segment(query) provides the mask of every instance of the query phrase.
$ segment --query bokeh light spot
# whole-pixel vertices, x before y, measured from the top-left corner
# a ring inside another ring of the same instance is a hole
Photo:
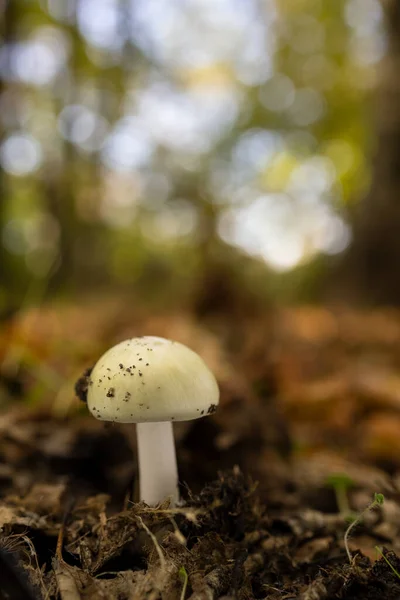
[[[288,114],[295,125],[302,126],[309,126],[321,119],[325,111],[325,102],[321,93],[311,88],[304,88],[296,91],[293,103],[291,105],[288,110]]]
[[[31,173],[38,169],[42,161],[42,150],[40,144],[34,137],[27,133],[14,133],[5,139],[0,148],[0,161],[3,168],[8,172],[17,176],[23,176]]]
[[[135,117],[128,117],[120,120],[106,139],[101,153],[103,163],[110,168],[122,171],[130,170],[142,167],[150,160],[154,149],[154,145],[144,126]]]
[[[260,90],[260,99],[263,105],[269,110],[276,112],[281,112],[290,107],[294,101],[295,95],[295,87],[291,79],[286,75],[278,73],[269,79]]]
[[[82,105],[67,105],[61,112],[58,118],[58,128],[64,138],[79,146],[88,151],[99,149],[102,144],[106,135],[107,123],[105,119],[90,109]]]
[[[66,63],[69,52],[69,44],[66,36],[59,28],[48,26],[44,26],[37,29],[32,39],[15,43],[11,47],[11,75],[24,82],[36,85],[43,85],[48,84],[54,80]]]

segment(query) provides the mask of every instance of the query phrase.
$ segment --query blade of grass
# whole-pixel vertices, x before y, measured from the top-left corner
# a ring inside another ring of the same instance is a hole
[[[400,574],[397,570],[390,562],[386,556],[384,554],[381,548],[377,546],[375,546],[375,548],[380,555],[396,576],[400,579]]]

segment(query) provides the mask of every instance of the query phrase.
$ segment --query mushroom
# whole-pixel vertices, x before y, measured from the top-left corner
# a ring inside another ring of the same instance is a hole
[[[169,497],[173,506],[179,501],[178,485],[178,474],[172,422],[192,420],[212,414],[216,410],[219,400],[219,391],[216,379],[200,356],[183,344],[159,337],[145,336],[126,340],[109,349],[98,361],[86,379],[86,397],[89,410],[96,419],[122,423],[136,423],[140,490],[140,499],[153,507]]]

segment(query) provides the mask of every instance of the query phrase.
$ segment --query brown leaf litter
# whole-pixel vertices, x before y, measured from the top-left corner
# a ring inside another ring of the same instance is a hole
[[[69,419],[58,418],[50,406],[32,409],[21,406],[4,411],[0,418],[0,599],[123,600],[336,600],[400,599],[400,466],[397,431],[400,417],[400,315],[395,311],[364,313],[308,307],[281,311],[241,323],[239,327],[224,326],[222,320],[213,332],[184,315],[149,317],[143,311],[128,325],[118,304],[106,327],[101,325],[101,309],[87,320],[81,311],[64,314],[62,327],[56,313],[36,313],[8,332],[0,351],[7,355],[7,339],[20,346],[26,343],[25,356],[43,361],[69,378],[79,368],[89,366],[101,349],[118,339],[150,332],[179,340],[203,352],[221,383],[221,408],[216,414],[193,423],[180,423],[175,427],[183,504],[173,510],[166,504],[154,509],[133,501],[137,474],[131,442],[133,428],[103,425],[68,409]],[[350,515],[362,511],[376,492],[385,494],[385,505],[367,514],[349,539],[352,564],[347,560],[343,539]],[[26,374],[23,360],[13,375],[21,396],[34,388],[32,369]],[[68,354],[66,340],[76,332],[82,346]],[[9,379],[0,382],[1,393],[8,394]],[[97,336],[93,344],[84,342]],[[344,488],[338,486],[343,476]]]

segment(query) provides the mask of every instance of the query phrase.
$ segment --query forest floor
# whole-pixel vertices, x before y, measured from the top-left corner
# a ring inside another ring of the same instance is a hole
[[[269,311],[265,316],[231,320],[216,316],[199,321],[186,314],[150,315],[136,309],[133,321],[126,316],[132,312],[115,300],[98,306],[44,308],[20,313],[4,326],[0,341],[0,565],[0,599],[123,600],[210,600],[215,599],[330,600],[400,599],[400,335],[400,313],[393,310],[363,312],[319,307],[305,307]],[[136,466],[131,440],[135,426],[106,425],[89,416],[85,405],[74,398],[74,382],[113,342],[144,334],[159,335],[181,341],[200,353],[216,374],[221,387],[221,404],[215,415],[175,426],[183,505],[173,509],[166,504],[154,509],[133,501],[132,491],[136,481]],[[375,494],[384,494],[384,504],[365,513],[348,538],[350,561],[343,540],[350,523],[374,500]]]

